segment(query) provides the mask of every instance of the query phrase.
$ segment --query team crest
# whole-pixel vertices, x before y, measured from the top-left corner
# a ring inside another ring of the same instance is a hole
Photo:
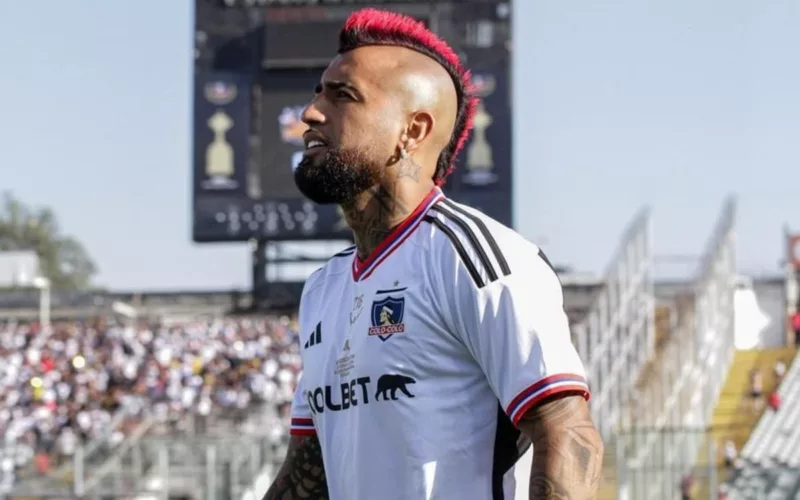
[[[386,297],[386,298],[373,302],[371,312],[371,321],[373,326],[369,328],[368,333],[371,336],[376,336],[383,341],[388,340],[391,336],[405,331],[405,326],[403,322],[405,302],[404,298]]]

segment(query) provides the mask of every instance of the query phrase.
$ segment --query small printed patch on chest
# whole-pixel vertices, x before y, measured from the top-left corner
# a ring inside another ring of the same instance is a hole
[[[335,362],[335,368],[334,373],[341,377],[348,377],[355,368],[355,355],[352,353],[349,339],[345,339],[344,343]]]
[[[353,305],[350,314],[349,319],[351,328],[357,323],[363,311],[364,303],[364,294],[359,294],[354,297]]]

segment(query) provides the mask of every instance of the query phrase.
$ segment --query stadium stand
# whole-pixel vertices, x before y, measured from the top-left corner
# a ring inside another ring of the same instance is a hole
[[[777,361],[792,359],[795,350],[789,347],[758,350],[744,350],[736,351],[733,362],[711,420],[711,436],[714,440],[715,456],[709,457],[709,448],[701,448],[697,464],[708,464],[716,469],[716,477],[724,480],[727,474],[723,453],[725,444],[729,439],[734,445],[736,450],[741,450],[745,445],[763,412],[763,408],[759,411],[753,411],[751,392],[750,374],[754,369],[763,374],[763,387],[765,396],[776,389],[778,383],[773,369]],[[710,498],[710,481],[700,480],[695,489],[695,498]],[[698,467],[695,474],[702,479],[709,472]]]
[[[795,357],[778,389],[783,402],[781,408],[777,411],[766,409],[741,452],[739,465],[725,484],[729,500],[747,500],[751,499],[784,500],[800,498],[800,418],[800,364]]]
[[[175,459],[180,448],[193,450],[187,456],[196,456],[197,449],[209,450],[209,445],[196,437],[222,442],[229,455],[217,457],[219,463],[233,464],[232,447],[247,449],[256,442],[264,451],[245,455],[254,464],[233,469],[254,474],[266,460],[256,455],[270,456],[287,435],[285,421],[300,368],[295,323],[290,317],[242,318],[217,318],[178,324],[142,322],[132,326],[106,322],[59,322],[49,331],[24,321],[0,323],[0,354],[6,361],[0,368],[0,432],[3,436],[2,491],[19,496],[44,496],[73,493],[91,486],[118,493],[132,482],[124,475],[134,473],[136,484],[147,480],[147,464],[158,467],[158,450],[153,451],[152,442],[165,442],[165,436],[174,444],[169,451]],[[194,439],[195,447],[180,446],[184,437]],[[204,475],[193,473],[193,480]]]
[[[773,368],[779,360],[793,359],[794,355],[794,349],[790,347],[760,350],[737,351],[728,377],[719,401],[715,409],[712,421],[712,428],[715,434],[721,439],[731,439],[739,450],[743,448],[763,412],[748,411],[751,403],[750,394],[751,390],[749,374],[753,370],[757,370],[764,375],[764,395],[768,394],[777,388],[777,381]]]
[[[725,202],[692,279],[688,282],[656,284],[653,293],[656,303],[670,309],[669,328],[658,360],[652,366],[656,374],[647,376],[652,385],[642,392],[633,392],[635,407],[625,413],[629,416],[616,436],[616,447],[620,450],[617,462],[617,498],[624,500],[642,500],[680,497],[681,480],[696,466],[700,448],[709,445],[708,434],[700,429],[709,427],[712,412],[731,363],[734,349],[733,300],[736,270],[734,257],[736,200],[729,197]]]

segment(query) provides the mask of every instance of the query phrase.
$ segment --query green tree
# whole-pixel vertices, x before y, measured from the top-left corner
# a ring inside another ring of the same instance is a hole
[[[4,192],[0,201],[0,251],[10,251],[33,250],[38,254],[42,274],[50,280],[54,289],[85,289],[91,285],[91,279],[96,271],[96,266],[81,243],[74,238],[62,234],[55,215],[50,208],[28,206],[8,192]]]

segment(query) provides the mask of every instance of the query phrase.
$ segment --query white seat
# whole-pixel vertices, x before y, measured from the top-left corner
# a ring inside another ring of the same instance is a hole
[[[742,461],[741,467],[727,483],[730,500],[791,500],[800,499],[800,362],[796,356],[778,390],[783,405],[777,413],[768,408],[759,420],[740,454]]]

